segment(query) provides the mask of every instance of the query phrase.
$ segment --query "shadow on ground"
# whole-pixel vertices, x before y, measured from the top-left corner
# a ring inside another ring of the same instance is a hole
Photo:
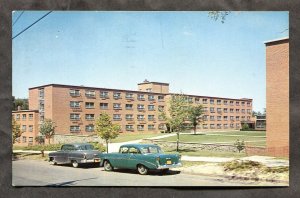
[[[176,171],[170,170],[168,172],[164,173],[160,172],[162,171],[156,170],[150,170],[147,175],[152,176],[166,176],[175,175],[180,173],[180,171]],[[110,172],[115,172],[127,174],[140,174],[136,171],[138,170],[126,169],[115,169],[112,171]],[[103,170],[101,171],[106,171],[104,170]]]

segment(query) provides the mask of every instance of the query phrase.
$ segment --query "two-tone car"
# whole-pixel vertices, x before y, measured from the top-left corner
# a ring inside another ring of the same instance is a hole
[[[59,164],[72,164],[72,166],[76,168],[82,164],[92,163],[96,164],[100,164],[100,160],[99,156],[101,152],[97,150],[95,150],[93,145],[88,143],[74,143],[72,144],[65,144],[61,146],[61,150],[54,152],[49,153],[49,162],[54,165]]]
[[[159,146],[152,144],[127,144],[121,146],[118,153],[109,153],[105,154],[105,153],[100,154],[101,161],[100,166],[104,166],[105,171],[111,171],[115,168],[124,169],[133,169],[137,170],[139,174],[143,175],[147,174],[149,170],[161,170],[162,173],[166,173],[170,168],[174,168],[182,166],[180,158],[182,157],[178,154],[167,154],[163,153],[163,152]]]

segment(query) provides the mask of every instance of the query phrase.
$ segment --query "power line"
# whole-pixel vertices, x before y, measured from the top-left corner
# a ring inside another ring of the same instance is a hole
[[[12,25],[13,27],[19,19],[23,14],[25,11],[21,11],[23,12],[20,14]]]
[[[33,23],[20,32],[11,39],[14,39],[15,38],[27,30],[42,19],[51,13],[53,11],[50,11],[44,15]]]

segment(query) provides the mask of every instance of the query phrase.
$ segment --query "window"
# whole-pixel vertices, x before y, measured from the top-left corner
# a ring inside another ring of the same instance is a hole
[[[39,89],[39,98],[43,99],[44,97],[44,88],[40,88],[42,89]]]
[[[228,113],[228,109],[226,108],[222,109],[224,110],[224,113]]]
[[[94,120],[95,117],[94,114],[85,114],[85,119],[88,120]]]
[[[243,121],[245,121],[245,116],[242,116],[241,119]]]
[[[148,95],[148,100],[151,101],[155,100],[155,99],[154,95]]]
[[[164,96],[158,96],[158,101],[164,101]]]
[[[244,106],[245,106],[245,102],[241,102],[241,105]]]
[[[145,100],[144,95],[142,94],[138,94],[138,100]]]
[[[148,125],[148,130],[155,130],[155,125]]]
[[[140,121],[143,121],[144,119],[144,115],[137,115],[137,119]]]
[[[119,92],[114,92],[113,95],[114,99],[121,99],[121,93]]]
[[[195,103],[200,103],[200,98],[195,98]]]
[[[121,120],[121,114],[113,114],[113,119],[114,121],[118,121]]]
[[[249,121],[250,120],[250,116],[247,116],[247,120]]]
[[[230,111],[230,113],[234,113],[234,109],[231,108]]]
[[[147,87],[146,92],[152,92],[152,88],[148,88]]]
[[[210,124],[210,128],[213,129],[215,128],[215,125],[214,124]]]
[[[233,106],[234,102],[235,101],[230,101],[230,105]]]
[[[221,121],[222,116],[221,118],[221,116],[217,116],[217,120],[220,121]]]
[[[224,128],[227,129],[228,128],[228,124],[224,124]]]
[[[26,132],[26,125],[22,125],[22,131],[25,132]]]
[[[79,96],[80,96],[80,90],[74,89],[70,89],[69,92],[70,96],[74,97]]]
[[[217,105],[221,105],[221,100],[217,100]]]
[[[247,113],[250,114],[251,114],[251,110],[249,109],[247,109]]]
[[[238,101],[236,101],[236,105],[239,106],[240,105]]]
[[[80,108],[80,102],[78,101],[70,101],[70,107],[73,108]]]
[[[148,105],[148,110],[150,111],[154,111],[155,110],[155,106],[153,105]]]
[[[79,132],[80,130],[80,126],[78,126],[72,125],[74,126],[70,126],[70,132]]]
[[[239,121],[239,116],[236,116],[236,120]]]
[[[139,131],[143,131],[144,129],[144,125],[137,125],[138,132]]]
[[[125,107],[126,110],[132,110],[133,108],[133,104],[126,104]]]
[[[133,94],[131,93],[126,93],[125,98],[128,99],[133,99]]]
[[[80,120],[80,114],[71,113],[70,116],[70,120]]]
[[[207,121],[208,119],[208,115],[204,115],[203,118],[204,121]]]
[[[86,109],[90,109],[94,108],[94,102],[87,102],[86,101],[85,106]]]
[[[228,105],[228,101],[226,100],[224,100],[223,103],[224,105]]]
[[[210,116],[210,120],[213,121],[214,120],[214,116]]]
[[[129,121],[133,120],[133,114],[126,114],[126,116],[125,117],[127,121]]]
[[[33,142],[33,137],[29,137],[28,140],[29,144],[32,144]]]
[[[93,90],[85,90],[85,96],[88,97],[95,97],[95,91]]]
[[[213,113],[214,113],[214,107],[210,107],[210,112]]]
[[[128,149],[129,151],[128,147],[121,147],[120,149],[120,153],[128,153]]]
[[[29,114],[29,120],[33,120],[33,114]]]
[[[109,95],[107,91],[100,91],[100,98],[104,98],[105,99],[109,98]]]
[[[108,109],[108,103],[100,103],[100,109]]]
[[[140,104],[138,104],[137,107],[138,110],[144,110],[144,105]]]
[[[166,128],[165,129],[165,124],[161,124],[163,123],[159,124],[158,128],[161,130],[165,130]]]
[[[29,125],[29,126],[28,129],[29,127],[29,132],[33,132],[33,125]]]
[[[86,125],[85,127],[85,131],[88,132],[94,132],[94,125],[90,124],[91,125]]]
[[[192,103],[193,102],[193,98],[191,97],[186,97],[186,101],[189,103]]]
[[[205,113],[206,112],[208,111],[208,107],[204,107],[203,109]]]
[[[130,148],[129,149],[129,153],[134,154],[140,154],[139,150],[136,148],[132,147]]]
[[[228,120],[228,116],[224,116],[223,118],[226,122]]]
[[[26,120],[26,114],[22,114],[22,120]]]
[[[22,136],[22,142],[25,143],[27,142],[27,137],[26,136]]]
[[[207,99],[203,99],[202,102],[203,100],[203,104],[207,104]]]
[[[159,115],[158,118],[161,122],[162,121],[164,120],[164,117],[161,115]]]
[[[203,129],[208,129],[208,125],[206,124],[201,125],[203,126]]]
[[[251,102],[247,102],[247,106],[251,106]]]
[[[217,108],[217,112],[220,113],[222,112],[221,108]]]
[[[16,114],[16,120],[20,120],[20,114]]]
[[[223,124],[217,124],[217,128],[220,129],[221,129],[222,125]]]
[[[230,124],[230,128],[234,128],[234,124]]]
[[[134,130],[133,125],[126,125],[126,131],[133,131]]]
[[[239,109],[236,109],[236,113],[239,113],[240,112]]]
[[[236,128],[240,128],[240,124],[238,122],[236,125]]]
[[[230,120],[234,120],[234,116],[230,116]]]
[[[150,121],[154,121],[154,115],[148,115],[148,120]]]
[[[210,99],[210,104],[214,104],[214,99]]]
[[[121,109],[121,103],[113,103],[113,108],[116,109]]]
[[[242,109],[242,113],[244,114],[245,113],[245,109]]]

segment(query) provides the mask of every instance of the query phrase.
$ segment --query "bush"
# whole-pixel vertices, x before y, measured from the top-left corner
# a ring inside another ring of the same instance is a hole
[[[235,147],[236,145],[236,147],[240,154],[240,150],[241,151],[245,149],[245,145],[244,140],[240,141],[238,138],[237,140],[234,144]]]
[[[226,171],[233,171],[233,170],[237,171],[250,170],[254,168],[261,168],[264,166],[261,163],[249,160],[242,161],[240,160],[234,160],[232,161],[223,163],[224,169]]]
[[[29,150],[38,151],[44,150],[47,151],[55,151],[60,150],[60,149],[63,144],[51,144],[49,145],[39,145],[29,146],[21,147],[17,146],[13,148],[16,149]]]
[[[102,152],[106,152],[106,148],[102,143],[94,142],[88,142],[94,146],[94,149]]]

